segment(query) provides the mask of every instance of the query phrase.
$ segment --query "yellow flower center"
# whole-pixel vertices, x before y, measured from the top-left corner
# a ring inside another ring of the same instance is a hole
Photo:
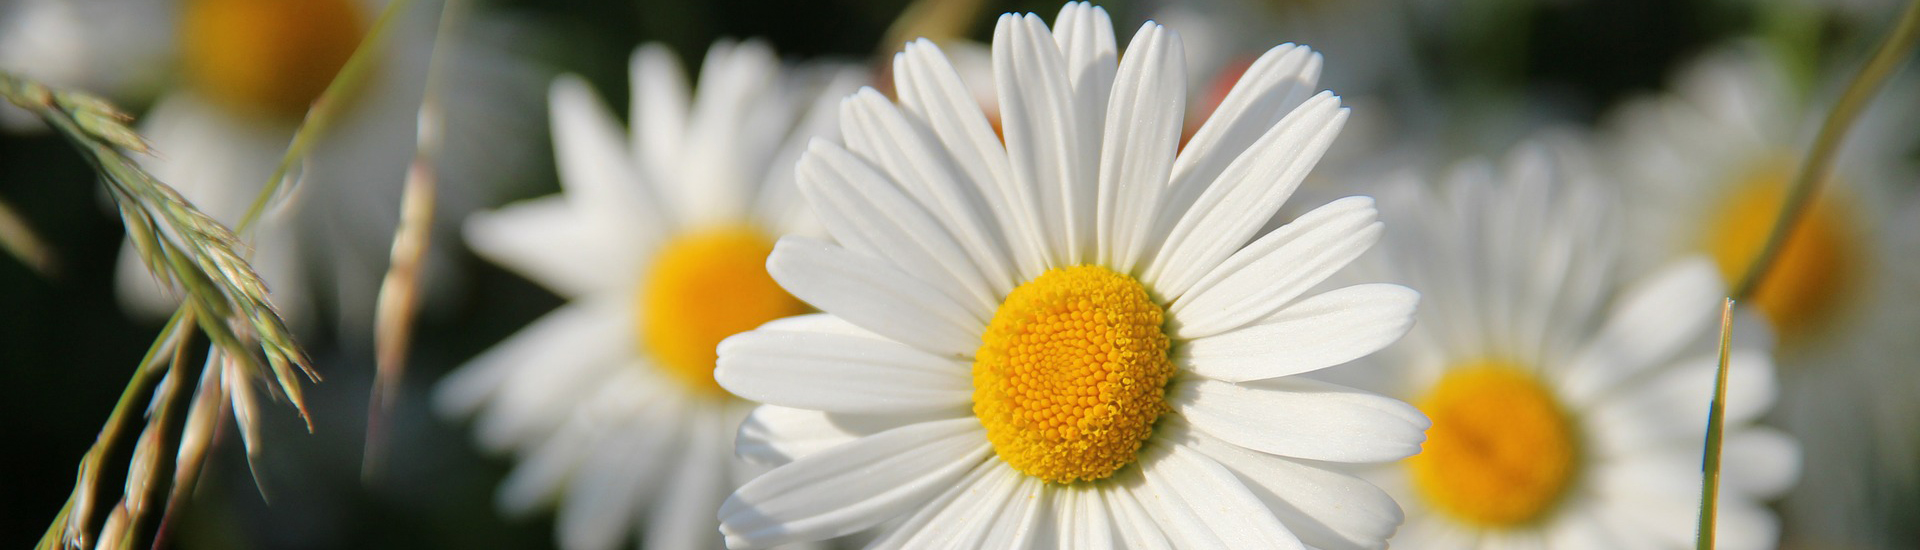
[[[1508,362],[1482,361],[1451,369],[1417,405],[1432,421],[1422,452],[1407,461],[1414,486],[1430,505],[1462,521],[1490,527],[1516,526],[1535,520],[1557,503],[1575,475],[1577,449],[1574,430],[1554,396],[1531,374]]]
[[[1756,305],[1781,331],[1786,341],[1817,326],[1832,313],[1857,273],[1856,265],[1864,251],[1857,247],[1845,209],[1832,198],[1816,198],[1776,256],[1775,262],[1752,298]],[[1704,248],[1717,262],[1728,281],[1737,281],[1761,252],[1786,197],[1791,171],[1782,167],[1768,167],[1734,188],[1704,231]]]
[[[986,328],[973,368],[974,408],[998,456],[1015,469],[1048,482],[1059,483],[1102,479],[1133,462],[1156,420],[1169,409],[1163,393],[1173,370],[1168,358],[1169,340],[1163,329],[1164,312],[1137,280],[1096,265],[1053,269],[1011,291]]]
[[[180,27],[186,75],[193,85],[212,98],[232,106],[269,115],[296,118],[319,96],[357,47],[365,28],[362,14],[355,0],[188,0]]]
[[[766,259],[773,248],[771,241],[752,228],[729,227],[685,234],[668,242],[660,251],[636,295],[637,336],[645,351],[665,370],[698,391],[726,395],[713,377],[719,341],[774,319],[805,313],[808,306],[785,292],[765,270]]]

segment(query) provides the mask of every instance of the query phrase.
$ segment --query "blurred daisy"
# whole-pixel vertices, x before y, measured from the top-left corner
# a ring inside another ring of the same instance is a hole
[[[1370,246],[1381,232],[1370,198],[1336,200],[1265,236],[1256,233],[1326,150],[1347,115],[1330,93],[1309,96],[1318,55],[1292,44],[1274,48],[1253,65],[1214,117],[1179,151],[1186,90],[1180,39],[1159,24],[1144,24],[1122,58],[1107,13],[1081,2],[1063,8],[1052,30],[1037,16],[1004,15],[995,30],[992,53],[1005,131],[1004,147],[938,47],[920,40],[893,58],[899,106],[868,89],[842,103],[843,141],[816,140],[796,167],[801,190],[838,244],[787,236],[774,247],[767,269],[784,288],[825,313],[784,319],[722,342],[716,379],[734,394],[765,403],[743,425],[739,453],[779,467],[742,486],[719,510],[728,545],[743,548],[823,539],[881,526],[875,547],[1134,547],[1379,548],[1401,516],[1390,497],[1337,465],[1392,461],[1416,452],[1427,421],[1406,403],[1292,375],[1338,364],[1380,349],[1407,331],[1417,295],[1398,285],[1356,285],[1312,295],[1310,289]]]
[[[1920,265],[1901,236],[1911,228],[1892,221],[1917,203],[1898,186],[1914,180],[1902,158],[1914,146],[1912,99],[1885,97],[1862,118],[1836,165],[1835,175],[1823,188],[1750,304],[1777,329],[1784,388],[1777,422],[1807,443],[1807,479],[1785,502],[1791,534],[1822,544],[1892,545],[1895,540],[1855,539],[1889,534],[1888,498],[1914,503],[1914,465],[1920,462],[1920,405],[1911,395],[1920,389],[1920,372],[1911,367],[1916,347],[1910,333],[1920,320],[1910,305],[1920,300]],[[1782,68],[1758,48],[1728,48],[1702,59],[1680,75],[1673,94],[1627,105],[1615,120],[1615,161],[1632,192],[1635,265],[1646,265],[1689,254],[1709,254],[1726,281],[1738,280],[1762,248],[1806,148],[1825,112],[1802,96]]]
[[[19,0],[0,4],[0,69],[37,80],[51,86],[84,90],[112,100],[127,108],[144,105],[157,92],[176,51],[171,30],[174,5],[169,0]],[[0,127],[15,129],[45,128],[36,117],[8,103],[0,105]]]
[[[498,490],[498,505],[509,514],[522,515],[558,503],[557,541],[567,549],[616,547],[645,526],[645,548],[718,547],[713,509],[748,474],[730,454],[734,431],[752,404],[731,396],[714,382],[715,347],[723,338],[770,320],[808,311],[768,276],[764,262],[778,235],[817,232],[794,194],[792,166],[808,136],[834,136],[830,102],[853,88],[854,69],[835,66],[785,72],[769,47],[757,42],[716,44],[702,63],[698,91],[691,95],[675,56],[660,45],[640,48],[632,58],[631,140],[585,82],[569,75],[554,82],[550,95],[552,130],[563,194],[523,202],[470,217],[464,234],[475,251],[541,284],[570,301],[450,375],[436,393],[439,409],[449,417],[475,416],[475,436],[487,450],[514,453],[521,462]]]
[[[1718,324],[1723,285],[1706,259],[1679,260],[1629,285],[1615,278],[1612,264],[1620,250],[1614,206],[1569,153],[1522,147],[1499,172],[1483,164],[1462,164],[1435,193],[1422,182],[1402,180],[1381,196],[1392,228],[1378,252],[1360,261],[1377,274],[1422,288],[1427,301],[1412,332],[1396,346],[1341,375],[1371,380],[1370,386],[1413,401],[1434,422],[1421,454],[1375,477],[1407,508],[1407,525],[1392,541],[1395,548],[1680,548],[1693,546],[1701,484],[1701,446],[1717,365]],[[1771,548],[1779,527],[1763,501],[1784,491],[1796,478],[1798,450],[1792,438],[1752,423],[1770,407],[1776,387],[1763,331],[1752,322],[1737,325],[1728,397],[1725,458],[1717,534],[1720,548]]]
[[[177,20],[180,57],[179,86],[162,95],[138,127],[157,151],[142,164],[218,221],[237,224],[274,171],[309,105],[332,81],[383,8],[380,0],[182,0]],[[415,123],[440,4],[426,1],[399,15],[365,85],[338,99],[346,106],[304,164],[294,170],[298,180],[277,210],[269,211],[254,230],[252,263],[275,294],[283,313],[296,322],[312,322],[316,307],[335,312],[349,335],[370,323],[376,286],[386,267],[402,183],[415,143]],[[514,58],[478,46],[477,32],[468,30],[453,58],[444,99],[447,126],[437,211],[449,220],[485,199],[486,190],[514,177],[524,154],[517,144],[530,121],[510,114],[516,93],[537,82]],[[118,283],[121,299],[132,312],[156,318],[172,311],[176,300],[146,274],[130,247],[123,247]]]

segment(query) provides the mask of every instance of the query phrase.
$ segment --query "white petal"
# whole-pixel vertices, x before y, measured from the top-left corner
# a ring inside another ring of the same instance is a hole
[[[1242,482],[1223,466],[1195,450],[1180,445],[1163,443],[1154,445],[1144,452],[1139,464],[1146,482],[1132,490],[1150,509],[1157,508],[1169,516],[1188,518],[1175,522],[1175,528],[1165,530],[1184,539],[1182,546],[1218,546],[1224,548],[1304,548],[1300,540],[1291,533]]]
[[[1159,437],[1193,449],[1218,462],[1236,475],[1286,527],[1307,544],[1325,550],[1382,548],[1404,518],[1400,508],[1387,492],[1354,475],[1250,450],[1192,430],[1181,421],[1164,422]]]
[[[1126,50],[1131,53],[1122,62],[1105,118],[1098,177],[1096,222],[1099,253],[1096,261],[1131,274],[1147,249],[1159,199],[1168,182],[1181,134],[1187,94],[1183,51],[1178,34],[1150,21],[1139,30]]]
[[[1707,415],[1716,382],[1718,362],[1716,357],[1698,357],[1679,365],[1652,373],[1638,382],[1624,385],[1593,405],[1586,414],[1596,428],[1594,436],[1606,452],[1621,456],[1638,452],[1644,446],[1686,442],[1695,449],[1706,432]],[[1777,394],[1778,387],[1768,354],[1762,350],[1740,347],[1730,350],[1725,416],[1727,426],[1738,427],[1754,421],[1769,409]]]
[[[1180,499],[1149,488],[1142,469],[1136,468],[1131,471],[1123,471],[1111,478],[1114,482],[1128,491],[1134,502],[1138,504],[1151,519],[1147,523],[1157,529],[1172,548],[1212,548],[1225,549],[1229,547],[1215,535],[1199,514]]]
[[[1056,548],[1120,548],[1121,537],[1114,529],[1117,518],[1111,517],[1101,491],[1093,488],[1078,488],[1059,491],[1053,509],[1059,537]]]
[[[992,452],[977,419],[965,418],[905,426],[811,455],[769,472],[739,488],[720,508],[721,530],[731,548],[753,548],[807,540],[818,540],[848,534],[873,526],[920,505],[950,485]]]
[[[562,296],[574,298],[591,293],[619,289],[633,284],[643,262],[636,241],[644,240],[641,236],[614,234],[612,228],[594,226],[565,196],[552,196],[510,204],[494,211],[475,212],[463,224],[463,236],[476,253],[532,280]]]
[[[1630,539],[1623,538],[1623,533],[1618,532],[1616,523],[1605,517],[1603,511],[1591,500],[1573,500],[1563,504],[1566,508],[1555,513],[1549,524],[1543,528],[1546,546],[1555,550],[1608,550],[1630,546]]]
[[[938,138],[957,166],[981,193],[989,210],[994,213],[1021,279],[1032,278],[1046,269],[1045,243],[1034,189],[1018,185],[1013,178],[1005,147],[953,67],[933,42],[923,39],[910,43],[895,59],[896,92],[903,107],[923,120]]]
[[[484,363],[505,362],[505,375],[491,391],[496,392],[474,418],[475,440],[482,448],[496,451],[513,448],[543,440],[576,409],[584,398],[610,389],[609,379],[623,374],[622,369],[644,368],[634,362],[625,338],[630,332],[616,330],[627,325],[599,312],[587,314],[600,320],[592,326],[581,328],[578,333],[551,338],[537,345],[519,349],[502,346],[475,359],[467,368],[477,368],[473,388],[487,382],[479,371],[493,369]],[[637,387],[622,387],[617,389],[642,391],[646,389],[643,384]],[[557,328],[557,324],[541,326],[542,331]]]
[[[1017,282],[1006,248],[980,185],[975,184],[925,125],[902,112],[887,98],[870,88],[864,88],[841,105],[848,150],[858,154],[885,173],[889,182],[903,190],[928,211],[967,253],[961,259],[971,258],[977,267],[973,279],[984,279],[993,301],[1007,293]]]
[[[1715,538],[1716,548],[1730,550],[1769,550],[1778,546],[1781,527],[1779,520],[1770,509],[1759,503],[1742,499],[1722,500],[1722,505],[1716,512]]]
[[[822,333],[877,338],[882,337],[828,313],[811,313],[781,318],[767,322],[756,328],[766,330]]]
[[[750,463],[766,466],[779,466],[800,458],[871,435],[910,424],[971,416],[971,408],[963,408],[919,414],[884,414],[872,415],[838,414],[768,405],[763,405],[755,408],[740,426],[736,447],[737,454]]]
[[[1097,135],[1083,135],[1063,55],[1039,16],[1004,14],[995,29],[992,51],[1004,132],[1014,185],[1036,190],[1049,268],[1082,264],[1092,242],[1095,160],[1082,141],[1097,139]]]
[[[507,517],[522,518],[556,502],[568,480],[581,463],[591,458],[591,452],[604,433],[591,424],[583,422],[567,422],[551,437],[537,445],[531,452],[519,453],[517,463],[497,488],[495,494],[496,507]]]
[[[674,396],[663,396],[667,401],[636,415],[617,430],[606,431],[572,477],[559,510],[555,527],[559,545],[570,550],[609,550],[626,541],[634,533],[643,504],[652,500],[653,490],[688,436],[682,425],[686,420],[685,402]]]
[[[614,116],[585,81],[576,76],[566,75],[555,80],[550,88],[550,114],[556,166],[567,200],[596,227],[644,235],[665,235],[660,212],[651,205],[651,199],[633,163]]]
[[[915,512],[898,525],[891,528],[870,546],[874,549],[917,549],[924,548],[947,549],[985,548],[985,540],[996,522],[1005,517],[1002,513],[1009,499],[1013,498],[1027,476],[1016,471],[997,458],[988,458],[971,469],[965,476],[935,498],[919,506]]]
[[[1048,490],[1046,482],[1027,476],[1021,476],[1015,489],[1008,500],[1000,505],[1000,517],[991,523],[991,528],[979,547],[986,548],[1027,548],[1040,540],[1052,540],[1052,537],[1039,537],[1038,532],[1049,502],[1053,497],[1053,492]]]
[[[1658,486],[1633,487],[1628,484],[1652,481],[1605,479],[1597,480],[1609,494],[1597,500],[1605,503],[1609,514],[1621,518],[1641,541],[1667,547],[1679,547],[1695,543],[1698,525],[1700,481],[1697,462],[1692,464],[1671,464],[1669,470],[1674,474],[1661,479]],[[1723,486],[1716,514],[1716,548],[1743,549],[1771,548],[1778,540],[1779,523],[1770,511],[1757,503],[1727,492]],[[1613,476],[1612,472],[1595,472],[1599,475]]]
[[[1093,262],[1096,233],[1094,218],[1096,179],[1109,98],[1115,81],[1118,50],[1112,23],[1106,11],[1087,2],[1070,2],[1064,5],[1054,20],[1053,38],[1062,55],[1064,72],[1070,84],[1070,104],[1074,111],[1074,161],[1077,176],[1081,178],[1069,199],[1086,201],[1066,204],[1074,219],[1076,235],[1086,243],[1077,245],[1081,252],[1075,263]]]
[[[1432,513],[1412,516],[1406,526],[1391,540],[1390,548],[1411,548],[1417,550],[1474,550],[1482,544],[1479,528],[1462,524],[1442,514]]]
[[[683,184],[676,169],[684,160],[681,153],[685,146],[689,89],[684,72],[675,54],[662,44],[647,44],[635,50],[630,60],[631,119],[633,150],[640,173],[655,186],[665,187]]]
[[[1803,462],[1800,444],[1786,433],[1762,426],[1750,426],[1726,433],[1723,443],[1722,482],[1732,488],[1757,499],[1770,499],[1782,495],[1799,481]]]
[[[733,394],[750,400],[782,406],[842,413],[888,413],[924,411],[969,405],[973,393],[969,366],[889,340],[821,333],[757,330],[731,336],[718,345],[719,358],[714,374],[716,381]]]
[[[550,362],[560,362],[563,372],[574,370],[566,367],[604,359],[604,353],[581,353],[594,347],[605,351],[604,339],[618,337],[620,309],[593,299],[564,306],[540,318],[467,363],[443,379],[435,389],[434,402],[436,410],[444,417],[457,418],[474,414],[509,388],[509,381],[525,376],[524,371],[547,369]],[[556,383],[549,375],[538,382]]]
[[[1165,199],[1166,209],[1173,212],[1185,212],[1198,196],[1219,177],[1223,171],[1281,119],[1292,111],[1313,92],[1322,64],[1321,55],[1303,46],[1283,44],[1267,51],[1248,67],[1219,105],[1182,149],[1176,159]],[[1178,218],[1168,217],[1156,221],[1154,235],[1166,235]]]
[[[952,299],[965,306],[982,323],[989,319],[1009,283],[999,275],[987,275],[972,260],[976,255],[963,247],[935,215],[904,193],[874,167],[831,142],[816,140],[795,167],[798,186],[829,232],[849,250],[878,258],[885,258],[917,278],[947,292]]]
[[[1282,119],[1201,191],[1189,209],[1182,211],[1163,209],[1159,215],[1177,217],[1162,246],[1144,273],[1144,279],[1164,295],[1178,296],[1248,242],[1288,198],[1326,150],[1346,120],[1347,112],[1329,92],[1313,97]]]
[[[735,463],[727,458],[730,423],[720,403],[709,403],[701,410],[695,410],[688,420],[689,437],[676,470],[666,482],[663,493],[655,500],[645,532],[643,547],[657,549],[699,549],[719,546],[720,540],[717,534],[718,522],[713,513],[731,488],[730,471]],[[664,450],[659,454],[673,454]]]
[[[720,224],[745,218],[764,168],[792,120],[771,98],[779,63],[769,45],[754,40],[735,44],[719,43],[710,48],[700,70],[699,83],[691,103],[682,155],[676,162],[682,178],[673,185],[660,187],[661,194],[675,203],[676,211],[687,225],[697,227]],[[761,131],[774,126],[780,131]]]
[[[1343,287],[1301,300],[1252,325],[1212,336],[1195,339],[1175,351],[1175,362],[1195,374],[1229,382],[1263,379],[1302,373],[1342,364],[1378,351],[1405,335],[1414,322],[1413,312],[1420,296],[1412,290],[1398,285],[1377,283]]]
[[[1096,485],[1111,514],[1124,547],[1135,549],[1170,549],[1174,547],[1162,527],[1134,494],[1118,483]],[[1122,471],[1119,476],[1136,484],[1140,478],[1138,472]]]
[[[1080,135],[1096,137],[1101,127],[1100,118],[1106,110],[1108,97],[1115,80],[1116,65],[1119,53],[1111,19],[1104,9],[1086,2],[1069,2],[1063,6],[1054,21],[1053,38],[1063,57],[1063,68],[1072,85],[1072,100],[1080,126]],[[1099,142],[1088,142],[1081,153],[1089,157],[1099,151]]]
[[[925,350],[953,358],[970,357],[980,344],[980,333],[985,327],[968,309],[937,289],[901,271],[889,262],[853,253],[837,246],[806,238],[789,236],[778,241],[768,260],[768,273],[794,296],[821,310],[885,337]]]
[[[1327,383],[1293,377],[1236,384],[1185,376],[1174,384],[1168,399],[1176,411],[1200,431],[1246,448],[1288,457],[1339,462],[1382,462],[1400,459],[1417,453],[1430,421],[1414,407],[1398,400]]]
[[[1673,357],[1685,345],[1698,341],[1718,315],[1725,288],[1720,275],[1707,258],[1693,258],[1672,264],[1625,290],[1609,313],[1605,324],[1567,368],[1564,383],[1572,401],[1586,401],[1613,388],[1617,384]]]
[[[796,175],[792,169],[814,139],[835,140],[841,137],[839,118],[836,106],[850,93],[866,80],[868,71],[851,66],[834,65],[821,68],[823,85],[805,87],[806,94],[794,98],[802,113],[793,127],[782,132],[787,137],[768,164],[764,178],[753,200],[753,218],[762,226],[779,235],[794,234],[816,236],[825,235],[812,209],[806,207],[796,183]],[[802,103],[809,97],[812,101]]]
[[[1324,205],[1271,232],[1238,251],[1201,278],[1189,291],[1174,298],[1167,312],[1182,323],[1174,336],[1194,339],[1217,334],[1243,326],[1276,311],[1344,267],[1379,240],[1382,228],[1370,197],[1349,197]]]

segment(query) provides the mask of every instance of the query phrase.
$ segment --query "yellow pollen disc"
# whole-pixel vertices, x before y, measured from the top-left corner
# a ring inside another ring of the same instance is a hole
[[[1776,257],[1775,264],[1755,293],[1754,302],[1781,331],[1787,340],[1816,326],[1832,313],[1853,280],[1862,252],[1855,241],[1846,212],[1836,200],[1816,198]],[[1791,171],[1783,168],[1760,171],[1760,175],[1742,183],[1727,197],[1705,231],[1705,250],[1715,259],[1728,281],[1737,281],[1762,250],[1786,196]]]
[[[1509,362],[1485,361],[1455,367],[1416,405],[1433,420],[1421,453],[1407,460],[1414,486],[1430,505],[1461,521],[1489,527],[1517,526],[1539,518],[1556,504],[1575,475],[1577,446],[1573,429],[1556,399],[1534,376]]]
[[[221,102],[268,115],[298,118],[328,85],[358,45],[364,30],[363,16],[355,0],[188,0],[180,24],[186,75],[200,91]]]
[[[995,313],[986,330],[973,367],[974,407],[998,456],[1018,471],[1055,484],[1102,479],[1133,462],[1156,420],[1169,409],[1163,394],[1173,369],[1168,359],[1169,340],[1163,329],[1164,311],[1135,279],[1096,265],[1053,269],[1014,289]]]
[[[725,395],[713,377],[718,343],[726,337],[749,330],[774,319],[805,313],[808,306],[785,292],[765,270],[766,259],[772,249],[772,242],[752,228],[732,227],[685,234],[670,241],[660,250],[636,297],[638,338],[645,351],[668,372],[699,391]]]

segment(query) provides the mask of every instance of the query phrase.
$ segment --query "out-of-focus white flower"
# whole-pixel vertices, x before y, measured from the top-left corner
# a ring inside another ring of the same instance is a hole
[[[1895,223],[1920,211],[1909,184],[1916,179],[1904,155],[1912,151],[1916,113],[1909,85],[1893,85],[1861,119],[1821,191],[1749,305],[1776,328],[1784,394],[1774,420],[1807,444],[1807,478],[1784,501],[1789,537],[1816,545],[1894,546],[1900,525],[1890,520],[1895,509],[1916,504],[1916,466],[1920,460],[1920,372],[1912,363],[1920,348],[1911,332],[1920,324],[1920,264],[1912,251],[1912,226]],[[1714,52],[1680,72],[1671,94],[1630,103],[1612,119],[1612,164],[1629,190],[1630,266],[1643,266],[1690,254],[1709,254],[1730,286],[1760,252],[1826,108],[1808,98],[1776,61],[1757,47],[1728,47]]]
[[[278,165],[308,107],[353,52],[385,3],[378,0],[183,0],[174,35],[180,42],[180,85],[162,96],[139,124],[156,153],[142,161],[145,167],[217,220],[237,224]],[[433,45],[439,2],[422,2],[399,16],[364,85],[336,99],[344,106],[304,163],[294,168],[298,184],[252,229],[253,265],[274,293],[283,313],[296,324],[313,322],[316,308],[334,312],[347,336],[364,334],[398,217],[400,189],[414,148],[416,120]],[[469,29],[452,56],[443,99],[446,123],[437,212],[449,221],[484,201],[492,188],[516,176],[531,148],[520,144],[538,119],[514,107],[519,94],[538,85],[531,72],[501,51],[487,49]],[[176,300],[145,273],[128,247],[123,251],[118,283],[121,300],[136,314],[157,316],[171,311]],[[430,297],[451,281],[435,276],[425,283]],[[451,262],[428,260],[430,276]],[[435,247],[443,255],[452,247]]]
[[[1407,524],[1391,542],[1394,548],[1606,549],[1687,547],[1693,545],[1701,485],[1702,441],[1717,368],[1718,322],[1723,286],[1707,259],[1680,260],[1629,283],[1612,266],[1620,252],[1616,198],[1594,181],[1572,144],[1556,149],[1524,145],[1498,170],[1484,163],[1463,163],[1437,188],[1410,177],[1383,189],[1383,217],[1392,225],[1377,254],[1360,260],[1368,274],[1419,287],[1425,299],[1415,327],[1401,343],[1338,376],[1412,401],[1434,421],[1422,452],[1398,467],[1375,472],[1375,478],[1407,508]],[[1762,326],[1748,322],[1734,338],[1717,540],[1722,548],[1772,548],[1779,524],[1763,502],[1787,489],[1796,479],[1799,454],[1793,438],[1753,423],[1771,406],[1777,388]]]
[[[1187,92],[1180,38],[1158,23],[1143,25],[1122,57],[1104,10],[1072,2],[1049,27],[1036,15],[1004,15],[996,28],[992,55],[1005,141],[933,43],[919,40],[893,58],[898,105],[867,89],[842,105],[843,142],[817,140],[796,167],[801,189],[838,245],[796,236],[780,240],[766,264],[775,281],[825,313],[784,319],[722,342],[716,380],[738,395],[763,402],[742,428],[740,454],[780,466],[741,487],[719,510],[729,545],[744,548],[823,539],[879,526],[878,548],[1379,547],[1401,518],[1391,498],[1339,466],[1395,460],[1416,452],[1426,421],[1406,403],[1296,376],[1372,353],[1406,332],[1417,296],[1404,286],[1376,284],[1308,292],[1375,242],[1380,232],[1371,199],[1335,200],[1268,234],[1258,232],[1325,151],[1346,117],[1335,96],[1312,93],[1319,57],[1302,46],[1278,46],[1256,61],[1213,117],[1180,149]]]
[[[536,281],[571,301],[453,373],[438,389],[436,399],[443,415],[475,418],[476,437],[487,450],[514,453],[521,461],[498,493],[498,505],[509,514],[525,514],[558,502],[557,542],[569,549],[612,548],[643,530],[647,548],[700,548],[720,545],[713,512],[727,493],[754,472],[730,453],[736,429],[753,404],[730,395],[714,382],[715,347],[722,339],[770,320],[807,311],[806,305],[780,289],[763,267],[776,237],[818,231],[812,215],[796,198],[792,166],[810,137],[836,137],[833,102],[854,88],[860,73],[855,67],[835,65],[786,69],[762,42],[717,43],[708,53],[692,95],[674,55],[661,46],[643,46],[632,59],[631,139],[622,135],[617,121],[583,80],[569,76],[555,81],[550,92],[554,145],[564,193],[474,215],[466,224],[466,238],[478,253]]]
[[[0,4],[0,68],[60,88],[81,89],[127,105],[142,105],[158,91],[178,49],[173,47],[174,0],[14,0]],[[0,104],[0,127],[11,129],[43,128],[36,118],[10,104]]]

